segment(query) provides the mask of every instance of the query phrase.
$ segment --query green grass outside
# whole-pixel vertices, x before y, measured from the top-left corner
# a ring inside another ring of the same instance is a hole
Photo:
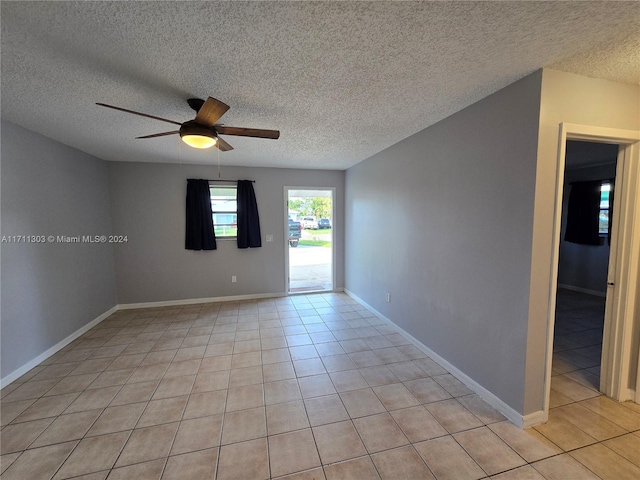
[[[300,240],[298,245],[305,246],[318,246],[323,247],[330,248],[332,242],[328,241],[318,240]]]
[[[304,229],[302,230],[311,233],[309,234],[315,235],[319,234],[322,235],[331,234],[332,232],[332,228],[328,228],[330,229],[319,229],[315,230],[309,229]]]
[[[233,236],[233,237],[237,236],[237,227],[215,227],[214,229],[216,237]]]

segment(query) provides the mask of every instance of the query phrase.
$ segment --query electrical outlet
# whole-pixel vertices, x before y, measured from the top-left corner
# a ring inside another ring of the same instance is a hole
[[[387,303],[390,303],[391,299],[391,294],[389,293],[387,293],[387,295],[386,299]]]
[[[237,282],[237,278],[234,274],[231,278],[232,283],[236,283]]]
[[[273,242],[273,235],[271,234],[267,234],[266,237],[266,242]]]

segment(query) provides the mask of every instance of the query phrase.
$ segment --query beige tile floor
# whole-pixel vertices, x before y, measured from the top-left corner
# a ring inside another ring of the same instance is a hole
[[[219,479],[409,479],[610,479],[640,478],[640,406],[620,404],[599,395],[590,386],[554,383],[556,392],[571,399],[554,407],[549,424],[522,432],[396,331],[344,294],[331,293],[264,300],[120,311],[1,391],[1,479]]]

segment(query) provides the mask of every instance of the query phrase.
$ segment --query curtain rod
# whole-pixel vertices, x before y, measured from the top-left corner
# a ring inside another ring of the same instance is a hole
[[[205,179],[209,182],[223,182],[230,183],[237,182],[240,180],[232,180],[214,179]],[[255,183],[255,180],[248,180],[252,183]]]

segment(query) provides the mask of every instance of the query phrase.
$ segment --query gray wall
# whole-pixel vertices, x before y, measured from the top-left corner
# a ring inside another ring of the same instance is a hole
[[[576,181],[601,180],[615,178],[616,170],[615,158],[617,153],[614,153],[613,162],[608,165],[571,169],[566,171],[563,199],[562,226],[559,261],[558,280],[559,285],[565,285],[602,293],[606,293],[609,255],[609,241],[604,237],[602,245],[583,245],[564,241],[567,219],[568,203],[571,189],[570,184]]]
[[[256,180],[254,185],[260,217],[263,247],[255,249],[238,249],[234,241],[218,240],[218,250],[204,252],[190,251],[184,249],[186,178],[217,178],[217,169],[211,166],[114,162],[108,164],[111,189],[113,224],[114,233],[128,236],[128,243],[115,246],[115,251],[119,304],[140,303],[244,295],[285,293],[285,231],[284,186],[319,187],[335,187],[334,247],[336,252],[336,288],[344,287],[344,172],[261,168],[222,167],[222,179],[245,179]],[[267,233],[275,236],[272,243],[265,243]],[[231,275],[237,275],[237,283],[231,283]]]
[[[1,374],[3,378],[18,369],[116,305],[116,291],[113,249],[110,244],[2,243],[1,250],[2,295],[1,300]],[[111,231],[107,167],[105,162],[3,120],[1,154],[1,232],[3,236],[26,235],[109,235]]]
[[[523,411],[523,397],[534,189],[541,73],[537,72],[424,130],[347,170],[346,178],[346,244],[345,287],[375,308],[518,412]],[[386,304],[386,292],[391,293],[391,302]]]

